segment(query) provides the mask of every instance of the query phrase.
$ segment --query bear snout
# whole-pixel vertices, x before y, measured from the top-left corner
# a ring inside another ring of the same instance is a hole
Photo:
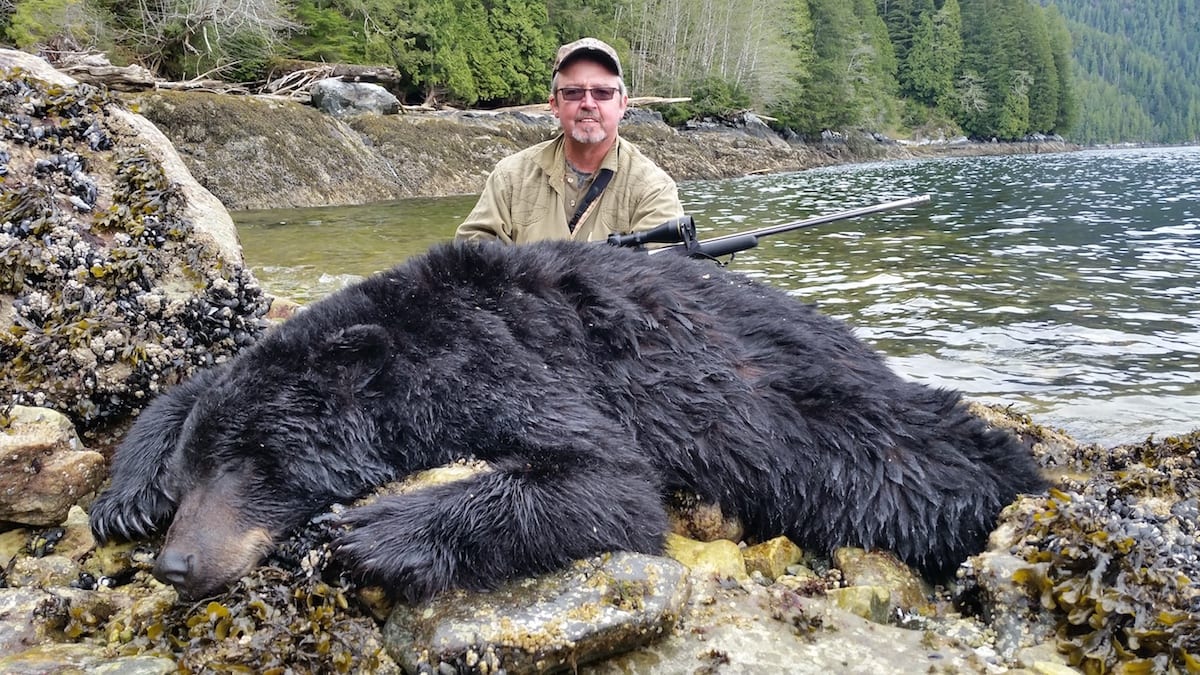
[[[219,593],[256,566],[273,548],[273,538],[266,527],[247,522],[246,515],[234,505],[242,502],[235,498],[236,487],[217,480],[213,485],[195,487],[184,498],[167,533],[164,544],[157,557],[152,573],[160,581],[174,586],[184,599],[198,599]]]
[[[272,549],[273,541],[266,529],[230,527],[228,521],[221,525],[203,524],[191,521],[186,529],[173,526],[151,572],[160,581],[174,586],[184,599],[197,599],[220,593],[255,567]]]
[[[154,577],[160,581],[178,588],[188,586],[195,563],[194,555],[175,550],[168,550],[164,549],[158,557],[152,571]]]

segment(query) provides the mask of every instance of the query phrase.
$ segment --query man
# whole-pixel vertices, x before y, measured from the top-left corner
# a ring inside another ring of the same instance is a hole
[[[683,214],[675,182],[631,143],[619,137],[617,128],[629,102],[616,50],[598,39],[584,38],[560,47],[554,64],[549,106],[563,128],[560,135],[501,160],[489,177],[475,207],[455,233],[458,239],[495,239],[508,243],[525,243],[547,239],[603,241],[611,233],[622,233],[651,228]]]

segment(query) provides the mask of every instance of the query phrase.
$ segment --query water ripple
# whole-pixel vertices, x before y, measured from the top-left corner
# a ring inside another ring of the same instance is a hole
[[[823,213],[928,192],[936,198],[930,207],[821,226],[764,241],[759,249],[743,253],[731,266],[775,283],[855,325],[859,334],[890,355],[892,363],[910,378],[958,388],[981,398],[1020,404],[1047,422],[1093,441],[1137,440],[1151,433],[1178,433],[1200,427],[1200,182],[1200,148],[1156,150],[1102,151],[1019,157],[989,157],[858,165],[705,185],[703,201],[722,204],[716,213],[694,203],[712,234],[784,223]],[[725,213],[752,214],[736,223]],[[770,200],[764,200],[763,185],[771,185]]]

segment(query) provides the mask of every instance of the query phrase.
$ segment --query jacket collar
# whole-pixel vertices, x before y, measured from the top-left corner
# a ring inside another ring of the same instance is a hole
[[[549,184],[556,190],[561,192],[564,188],[566,167],[565,148],[565,139],[561,132],[551,140],[541,152],[537,154],[535,162],[547,175]],[[618,135],[617,140],[612,146],[602,161],[600,168],[616,172],[619,164],[620,149],[625,140]]]

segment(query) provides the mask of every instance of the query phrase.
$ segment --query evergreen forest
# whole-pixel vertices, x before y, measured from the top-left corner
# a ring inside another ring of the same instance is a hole
[[[671,124],[748,109],[767,117],[776,128],[812,138],[826,131],[866,130],[904,137],[931,138],[964,135],[977,139],[1019,140],[1037,134],[1059,134],[1084,143],[1125,141],[1190,142],[1200,135],[1197,48],[1186,39],[1197,34],[1198,3],[1169,0],[747,0],[341,0],[0,0],[0,26],[5,44],[54,56],[55,52],[100,50],[115,64],[139,63],[165,79],[204,77],[263,84],[283,59],[388,66],[400,74],[399,96],[409,103],[489,108],[545,101],[552,59],[558,45],[588,34],[608,41],[621,53],[627,83],[634,96],[688,97],[691,101],[662,108]]]
[[[1082,143],[1107,143],[1123,141],[1145,141],[1167,143],[1200,143],[1200,2],[1189,0],[1053,0],[1065,19],[1074,45],[1076,91],[1081,111],[1070,137]]]

